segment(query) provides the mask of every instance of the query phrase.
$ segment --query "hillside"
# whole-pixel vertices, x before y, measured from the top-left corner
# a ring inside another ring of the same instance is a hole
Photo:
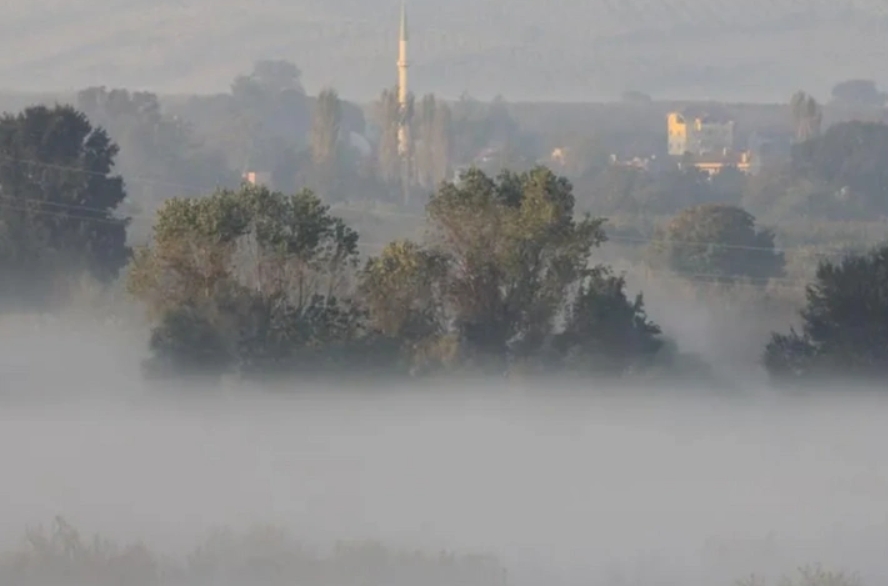
[[[584,100],[611,97],[630,87],[664,97],[677,96],[769,100],[783,98],[799,86],[821,94],[842,78],[879,76],[888,51],[888,10],[880,0],[849,0],[839,3],[822,0],[613,0],[555,0],[548,2],[521,0],[409,0],[413,88],[454,96],[466,91],[481,98],[501,93],[512,99]],[[149,88],[163,92],[202,92],[224,89],[235,74],[247,70],[255,58],[285,58],[302,66],[308,90],[332,83],[346,96],[364,100],[394,81],[398,0],[265,0],[259,3],[206,0],[6,0],[0,25],[0,85],[3,89],[58,90],[97,84]]]

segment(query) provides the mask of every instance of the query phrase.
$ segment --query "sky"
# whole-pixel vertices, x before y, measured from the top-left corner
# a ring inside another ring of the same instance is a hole
[[[799,87],[823,97],[836,82],[853,77],[879,78],[888,50],[888,6],[873,0],[824,1],[756,0],[741,3],[729,0],[558,0],[551,1],[507,0],[409,0],[411,85],[415,92],[455,97],[465,92],[482,99],[499,94],[513,100],[589,101],[617,98],[625,90],[642,90],[657,97],[782,101]],[[11,0],[4,5],[0,36],[0,78],[4,90],[71,90],[94,84],[181,93],[225,91],[235,75],[247,71],[255,58],[288,58],[303,69],[306,88],[312,93],[328,84],[350,99],[370,99],[395,82],[399,1],[395,0],[271,0],[249,5],[231,0],[185,0],[109,2],[102,0]]]

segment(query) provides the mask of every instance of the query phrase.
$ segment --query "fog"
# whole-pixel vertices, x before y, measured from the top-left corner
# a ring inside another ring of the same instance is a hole
[[[513,100],[583,101],[614,98],[627,89],[639,89],[663,98],[785,101],[799,86],[820,95],[841,79],[879,75],[888,47],[884,33],[885,4],[875,0],[848,0],[839,3],[820,0],[756,0],[749,2],[715,0],[610,2],[603,0],[522,1],[408,0],[411,26],[411,86],[419,92],[454,98],[465,91],[484,100],[501,93]],[[0,72],[3,88],[60,91],[95,85],[167,92],[200,93],[228,90],[232,77],[247,70],[256,58],[285,58],[300,65],[310,94],[329,83],[350,99],[369,100],[395,81],[394,62],[397,50],[398,0],[267,0],[249,8],[230,0],[133,1],[112,3],[98,0],[9,0],[3,5],[0,41]]]
[[[302,388],[285,396],[230,382],[214,392],[185,386],[148,387],[138,376],[138,345],[103,325],[90,332],[79,323],[60,320],[30,328],[5,321],[2,338],[4,407],[0,411],[0,459],[3,463],[2,540],[6,546],[20,537],[24,528],[61,514],[80,529],[123,539],[143,539],[154,548],[174,554],[192,546],[213,527],[247,528],[264,522],[283,526],[310,542],[324,544],[339,539],[370,538],[405,547],[485,552],[498,555],[517,584],[539,578],[569,584],[608,579],[725,583],[754,571],[773,574],[809,562],[851,568],[866,577],[887,575],[883,553],[888,534],[888,462],[884,457],[884,401],[864,395],[835,393],[806,398],[778,397],[765,389],[728,396],[693,393],[672,388],[616,389],[502,381],[423,384],[421,388]]]

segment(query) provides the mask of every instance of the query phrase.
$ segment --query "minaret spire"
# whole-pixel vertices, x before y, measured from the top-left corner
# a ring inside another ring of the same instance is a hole
[[[401,159],[401,182],[405,203],[409,196],[409,189],[412,176],[411,159],[410,111],[408,81],[408,69],[409,65],[407,57],[408,39],[408,33],[405,0],[401,0],[399,51],[397,64],[398,74],[398,96],[399,113],[398,136],[398,153]]]
[[[397,63],[398,73],[398,101],[402,109],[407,108],[408,92],[408,85],[407,72],[409,65],[407,58],[408,36],[407,21],[405,1],[402,0],[401,7],[399,45],[399,54]]]

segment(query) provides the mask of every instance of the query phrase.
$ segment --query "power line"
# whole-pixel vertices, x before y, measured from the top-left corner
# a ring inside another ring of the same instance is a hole
[[[677,280],[728,285],[732,287],[743,286],[760,286],[764,285],[797,289],[800,286],[808,285],[811,281],[800,278],[776,277],[765,278],[747,277],[732,277],[724,275],[711,273],[698,273],[635,267],[631,265],[627,271],[625,265],[621,273],[636,275],[640,271],[643,276],[654,275],[660,280]],[[52,210],[36,210],[25,207],[12,205],[8,202],[0,201],[0,210],[7,209],[44,215],[113,224],[118,225],[123,219],[114,219],[90,217],[79,217]],[[359,241],[358,248],[363,250],[380,252],[391,243],[389,242]],[[299,255],[292,254],[284,256],[294,258]]]
[[[675,244],[689,246],[706,246],[719,249],[782,253],[798,250],[811,250],[811,246],[799,245],[788,247],[771,247],[735,244],[714,241],[682,240],[646,237],[636,237],[613,235],[607,235],[607,241],[616,243],[649,244]],[[16,202],[37,204],[71,210],[105,214],[110,210],[83,205],[49,201],[34,198],[0,195],[0,199],[8,199]],[[0,155],[0,160],[89,175],[108,177],[107,173],[69,166],[13,157],[6,155]],[[331,206],[331,213],[347,212],[362,213],[385,217],[397,217],[427,220],[426,214],[393,210],[363,210],[356,208],[335,208]],[[220,184],[210,188],[201,188],[194,184],[157,180],[141,177],[133,177],[126,182],[162,184],[195,189],[204,194],[220,189]],[[837,254],[848,253],[848,247],[825,247],[817,246],[815,251],[820,257],[831,253]],[[84,220],[116,223],[121,220],[101,218],[69,216]],[[143,213],[129,213],[128,218],[150,218],[154,215]],[[886,237],[888,237],[888,223],[886,223]],[[37,211],[26,209],[21,211]]]

